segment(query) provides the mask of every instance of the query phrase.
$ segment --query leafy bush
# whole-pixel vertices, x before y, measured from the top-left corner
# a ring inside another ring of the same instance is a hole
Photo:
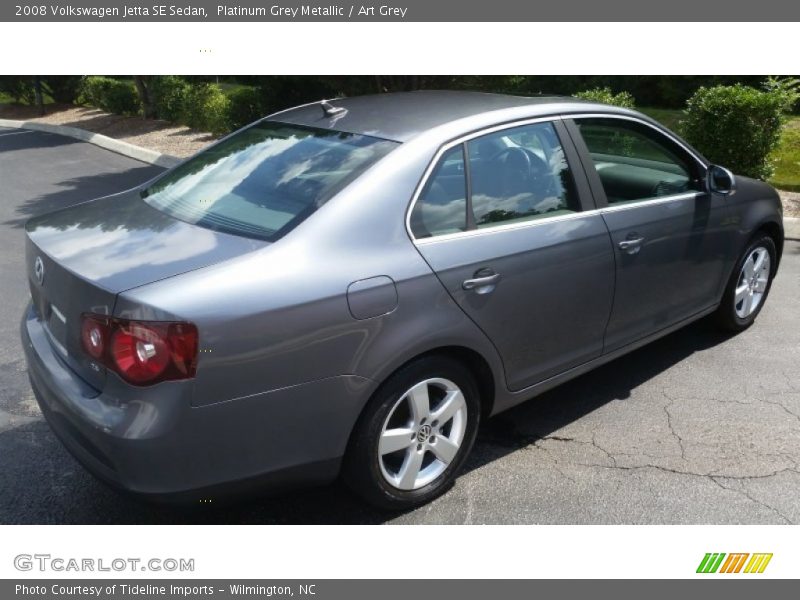
[[[607,86],[602,88],[595,88],[574,94],[574,97],[600,103],[612,105],[625,108],[635,108],[635,99],[629,92],[623,91],[616,94]]]
[[[220,135],[251,122],[261,116],[261,97],[254,88],[246,87],[237,88],[226,94],[219,85],[206,82],[193,83],[181,77],[175,76],[161,76],[153,78],[150,87],[158,118],[180,123],[196,129]]]
[[[190,84],[181,77],[173,76],[159,76],[153,78],[150,89],[156,109],[157,116],[162,119],[176,122],[180,120],[183,113],[185,103],[191,88]]]
[[[770,154],[778,145],[784,120],[784,111],[788,108],[785,93],[778,91],[763,91],[738,84],[733,86],[701,87],[687,102],[686,117],[683,123],[682,132],[686,139],[712,162],[724,166],[741,175],[767,180],[773,171]]]
[[[229,123],[231,128],[235,130],[261,118],[266,115],[268,111],[265,106],[263,96],[260,90],[254,87],[247,86],[234,89],[228,93],[229,105]]]
[[[33,78],[29,76],[4,76],[0,78],[0,92],[10,97],[14,103],[33,104],[35,99],[33,84]]]
[[[791,112],[795,107],[800,97],[800,79],[795,77],[777,77],[771,76],[767,78],[762,87],[768,92],[778,94],[783,98],[785,103],[784,112]]]
[[[228,113],[230,101],[218,85],[207,83],[199,83],[190,86],[184,101],[180,121],[192,128],[218,135],[226,133],[231,130]]]
[[[131,82],[100,76],[88,76],[83,79],[78,99],[79,103],[91,105],[108,112],[125,115],[130,115],[138,113],[140,109],[140,102],[134,86]]]

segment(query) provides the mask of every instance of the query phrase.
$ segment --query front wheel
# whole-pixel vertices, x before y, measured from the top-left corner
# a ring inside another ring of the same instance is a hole
[[[735,267],[716,315],[718,324],[729,331],[742,331],[753,323],[763,306],[769,293],[777,262],[777,251],[773,240],[768,234],[759,234],[746,248]]]
[[[356,426],[344,463],[343,476],[350,488],[373,505],[387,509],[407,509],[427,502],[437,497],[450,487],[474,443],[480,418],[480,402],[474,377],[459,363],[447,357],[425,357],[408,365],[396,373],[376,392]]]

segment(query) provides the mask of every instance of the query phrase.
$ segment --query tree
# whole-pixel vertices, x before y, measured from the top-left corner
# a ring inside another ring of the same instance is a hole
[[[155,118],[157,114],[156,103],[151,88],[151,76],[135,75],[134,80],[135,84],[142,108],[144,118]]]
[[[44,101],[42,89],[42,81],[41,76],[34,76],[34,88],[35,102],[40,116],[44,116],[45,112],[44,105]]]

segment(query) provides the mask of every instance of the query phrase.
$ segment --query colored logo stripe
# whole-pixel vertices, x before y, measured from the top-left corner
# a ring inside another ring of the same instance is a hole
[[[725,556],[725,553],[706,553],[703,559],[697,569],[696,573],[716,573],[716,572]]]
[[[771,559],[773,555],[772,553],[756,553],[751,555],[748,553],[732,553],[727,555],[724,553],[706,553],[696,570],[697,573],[741,573],[744,566],[744,573],[763,573]],[[746,560],[750,557],[749,561]]]
[[[744,570],[745,573],[763,573],[771,559],[773,555],[772,553],[762,553],[760,554],[753,554],[750,560]]]
[[[739,573],[746,560],[749,555],[748,553],[733,553],[728,555],[728,557],[723,564],[720,571],[722,573]]]

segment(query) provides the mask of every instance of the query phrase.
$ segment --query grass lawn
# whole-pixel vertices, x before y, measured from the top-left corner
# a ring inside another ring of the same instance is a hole
[[[770,180],[771,184],[780,189],[792,191],[800,191],[800,117],[792,117],[785,126],[779,147],[772,155],[775,162],[775,173]]]
[[[769,183],[779,189],[791,191],[800,191],[800,116],[791,116],[784,129],[779,146],[773,153],[772,157],[775,163],[775,171]],[[682,111],[673,109],[641,108],[639,110],[674,131],[679,131],[679,123],[682,117]]]

